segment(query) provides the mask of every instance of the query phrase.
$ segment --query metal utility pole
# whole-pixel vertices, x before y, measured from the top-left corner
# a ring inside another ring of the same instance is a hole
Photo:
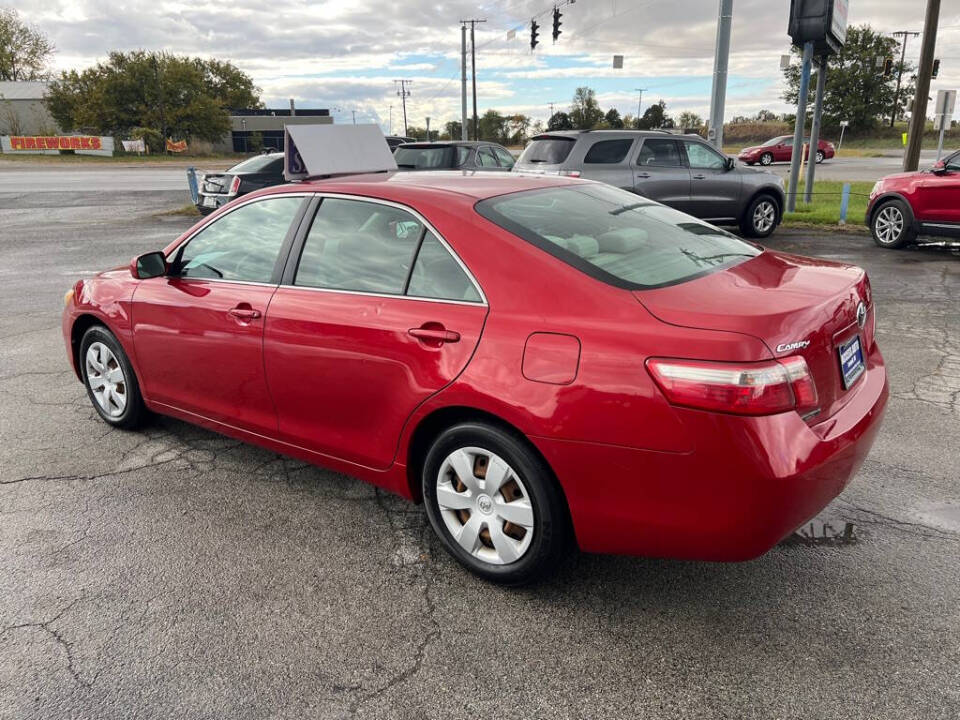
[[[908,36],[918,37],[920,33],[909,31],[897,31],[890,34],[896,37],[903,37],[901,45],[902,49],[901,60],[899,65],[896,88],[891,113],[890,127],[894,127],[895,122],[897,115],[898,102],[901,89],[901,84],[905,58],[905,53]]]
[[[392,136],[392,105],[389,105],[389,117],[388,134]]]
[[[353,109],[351,110],[352,116],[352,124],[356,125],[356,113],[355,109]]]
[[[399,83],[400,87],[397,91],[397,95],[402,98],[403,116],[403,130],[402,135],[407,136],[407,127],[406,98],[410,96],[410,91],[406,89],[407,84],[412,84],[412,80],[399,79],[401,80],[394,80],[395,84]]]
[[[941,2],[937,0],[927,0],[926,12],[919,68],[912,112],[908,129],[908,141],[903,163],[903,170],[907,172],[917,170],[922,142],[933,63]]]
[[[430,125],[430,118],[428,115],[426,118],[426,136],[427,142],[431,142]]]
[[[798,96],[798,103],[793,140],[790,179],[787,197],[787,212],[794,212],[796,205],[796,199],[802,155],[802,145],[806,108],[814,46],[813,41],[809,41],[804,44],[801,74]]]
[[[478,123],[477,106],[476,83],[476,58],[475,53],[476,49],[475,40],[475,23],[485,23],[487,19],[467,19],[460,22],[470,24],[471,63],[472,87],[473,111],[473,128],[474,140],[478,140]]]
[[[816,164],[816,154],[819,148],[819,138],[821,123],[823,100],[825,88],[827,61],[827,56],[822,56],[819,61],[819,66],[817,74],[817,83],[815,105],[811,131],[810,136],[809,153],[805,183],[804,203],[812,203],[812,196],[815,177]]]
[[[733,0],[720,0],[716,42],[710,116],[708,131],[708,141],[716,148],[722,152],[724,111],[727,80],[732,21]]]
[[[467,75],[466,52],[466,23],[461,20],[461,120],[461,140],[465,141],[468,140],[467,107]]]

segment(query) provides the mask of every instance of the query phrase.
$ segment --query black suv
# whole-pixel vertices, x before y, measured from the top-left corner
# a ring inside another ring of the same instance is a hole
[[[452,169],[508,171],[513,168],[515,161],[510,152],[499,144],[482,141],[451,141],[447,142],[420,142],[401,145],[394,150],[394,158],[400,170],[435,170]]]

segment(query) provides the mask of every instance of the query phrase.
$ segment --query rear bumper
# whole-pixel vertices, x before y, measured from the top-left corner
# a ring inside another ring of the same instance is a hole
[[[848,484],[869,451],[881,423],[888,396],[888,382],[882,357],[875,345],[867,360],[867,369],[844,407],[829,419],[810,427],[794,412],[765,417],[751,418],[682,409],[676,409],[697,446],[693,452],[680,454],[539,438],[532,438],[556,472],[567,497],[579,545],[583,551],[722,561],[747,560],[761,555],[824,508]]]

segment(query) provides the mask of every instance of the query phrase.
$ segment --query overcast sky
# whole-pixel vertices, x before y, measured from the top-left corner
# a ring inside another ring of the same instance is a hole
[[[551,101],[564,109],[578,84],[594,87],[603,108],[616,107],[622,113],[637,113],[638,88],[645,88],[643,106],[662,98],[672,115],[690,109],[705,117],[708,113],[718,0],[579,0],[563,8],[562,35],[555,45],[551,39],[551,3],[547,0],[502,0],[478,3],[413,0],[387,2],[368,0],[222,0],[216,3],[151,0],[108,2],[101,0],[12,0],[12,5],[49,35],[56,44],[55,69],[83,68],[103,59],[110,50],[150,49],[228,59],[253,77],[269,107],[286,107],[291,96],[300,107],[330,108],[337,122],[350,122],[354,110],[358,122],[380,122],[386,132],[393,105],[393,131],[400,132],[400,105],[393,79],[412,79],[407,105],[408,123],[422,126],[430,115],[432,128],[460,116],[460,18],[487,18],[487,23],[477,26],[478,107],[546,119]],[[785,111],[778,57],[789,50],[786,29],[789,0],[735,0],[726,115],[752,114],[762,108]],[[868,23],[882,32],[922,29],[925,0],[850,0],[850,24]],[[942,60],[941,74],[931,89],[960,87],[960,0],[943,0],[936,53]],[[540,14],[541,44],[533,54],[529,49],[529,18]],[[907,57],[917,62],[920,38],[908,40]],[[611,68],[614,53],[625,57],[623,70]]]

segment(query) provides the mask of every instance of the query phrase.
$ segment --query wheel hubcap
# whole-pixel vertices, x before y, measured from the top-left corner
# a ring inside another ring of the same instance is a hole
[[[85,359],[85,367],[87,383],[102,411],[111,417],[118,417],[124,412],[127,402],[126,383],[122,368],[116,356],[104,343],[94,342],[88,348]]]
[[[764,154],[761,158],[761,163],[764,165],[768,165],[772,162],[772,158],[773,157],[768,154]]]
[[[882,209],[878,215],[874,225],[876,234],[881,243],[888,244],[896,242],[900,236],[904,225],[904,221],[902,213],[896,207],[891,205]]]
[[[437,500],[443,522],[455,541],[472,556],[487,563],[501,565],[516,562],[527,552],[533,538],[535,521],[530,497],[520,477],[501,457],[487,450],[474,447],[464,447],[453,452],[442,462],[436,481]]]
[[[776,217],[776,210],[772,203],[767,201],[763,201],[756,206],[753,216],[753,222],[754,228],[757,232],[762,233],[767,231],[774,225]]]

